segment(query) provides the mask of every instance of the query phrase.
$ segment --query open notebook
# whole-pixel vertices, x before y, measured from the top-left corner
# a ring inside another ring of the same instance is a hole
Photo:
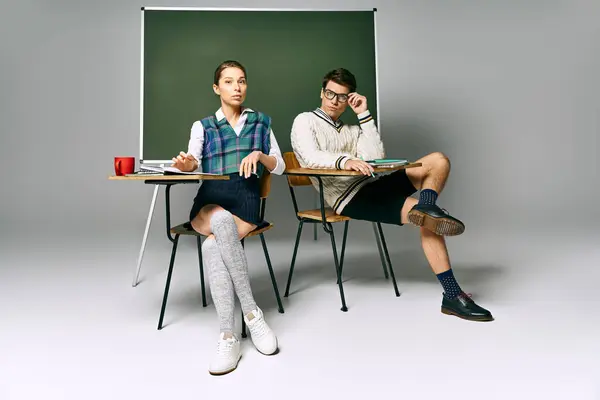
[[[182,175],[200,175],[198,174],[207,175],[219,175],[217,174],[207,173],[198,171],[186,172],[180,170],[176,168],[168,166],[167,167],[153,166],[140,166],[140,173],[155,173],[159,174],[161,173],[165,175],[175,175],[173,174]]]

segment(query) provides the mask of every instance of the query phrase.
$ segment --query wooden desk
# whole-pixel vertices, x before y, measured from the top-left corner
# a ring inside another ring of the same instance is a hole
[[[342,177],[347,176],[363,176],[362,172],[350,170],[326,169],[297,168],[296,168],[285,169],[284,174],[300,176],[310,176],[314,177],[323,176],[338,176]],[[411,163],[393,168],[374,168],[374,175],[378,174],[389,173],[404,169],[413,168],[422,166],[422,163]]]
[[[109,180],[143,181],[153,181],[149,183],[155,183],[169,181],[169,182],[188,181],[193,181],[198,182],[201,180],[229,180],[229,176],[200,174],[190,175],[184,174],[186,175],[160,175],[142,174],[137,175],[123,176],[114,176],[116,175],[109,176]]]
[[[179,184],[187,184],[198,183],[203,180],[229,180],[229,176],[200,174],[190,175],[178,175],[174,174],[164,175],[160,175],[138,174],[140,175],[120,176],[113,175],[108,177],[109,180],[122,181],[142,181],[146,184],[151,184],[155,185],[152,199],[147,219],[141,247],[138,257],[136,270],[132,284],[133,287],[137,286],[143,257],[150,227],[154,211],[159,188],[161,185],[165,186],[166,222],[166,231],[168,239],[172,242],[174,241],[170,231],[170,190],[171,186]]]

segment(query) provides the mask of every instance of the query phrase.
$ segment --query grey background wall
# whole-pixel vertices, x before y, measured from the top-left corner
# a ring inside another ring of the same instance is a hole
[[[600,213],[596,206],[600,192],[597,171],[600,54],[598,50],[600,3],[591,0],[509,1],[356,1],[262,1],[256,1],[256,7],[351,8],[377,7],[381,109],[381,129],[387,147],[414,159],[432,151],[444,151],[453,161],[452,176],[440,203],[466,222],[471,241],[479,234],[512,230],[553,233],[596,227]],[[139,243],[152,188],[140,183],[108,182],[114,155],[138,155],[140,7],[149,3],[138,1],[31,1],[4,1],[0,18],[0,63],[1,179],[4,184],[0,205],[0,229],[7,237],[35,229],[56,234],[86,225],[99,235],[131,235]],[[285,228],[295,225],[284,178],[275,179],[269,217]],[[186,217],[195,189],[188,187],[174,190],[175,219]],[[247,6],[243,1],[204,1],[153,1],[154,6]],[[164,227],[161,198],[152,231],[157,233]],[[404,235],[404,230],[395,230],[390,235]]]

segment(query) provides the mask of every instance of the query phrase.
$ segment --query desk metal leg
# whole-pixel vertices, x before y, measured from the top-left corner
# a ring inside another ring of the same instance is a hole
[[[165,190],[165,194],[166,216],[166,232],[168,239],[172,242],[174,242],[174,238],[171,235],[170,228],[171,230],[170,215],[170,189],[172,185],[171,184],[167,184]]]
[[[155,185],[154,191],[148,215],[145,229],[143,237],[142,243],[138,257],[137,263],[137,267],[135,275],[132,284],[133,288],[137,286],[143,257],[150,227],[153,216],[154,211],[157,197],[159,189],[159,185]]]

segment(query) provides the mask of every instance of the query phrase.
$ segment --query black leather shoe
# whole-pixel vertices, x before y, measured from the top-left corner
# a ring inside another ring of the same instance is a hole
[[[408,212],[408,218],[411,223],[417,226],[424,227],[438,235],[451,236],[463,234],[465,228],[464,224],[459,220],[451,216],[447,211],[442,209],[436,205],[417,204]]]
[[[456,316],[460,318],[472,321],[478,321],[482,322],[489,321],[493,321],[494,319],[491,312],[479,306],[465,293],[462,293],[454,299],[449,299],[444,293],[442,302],[441,311],[444,314]]]

